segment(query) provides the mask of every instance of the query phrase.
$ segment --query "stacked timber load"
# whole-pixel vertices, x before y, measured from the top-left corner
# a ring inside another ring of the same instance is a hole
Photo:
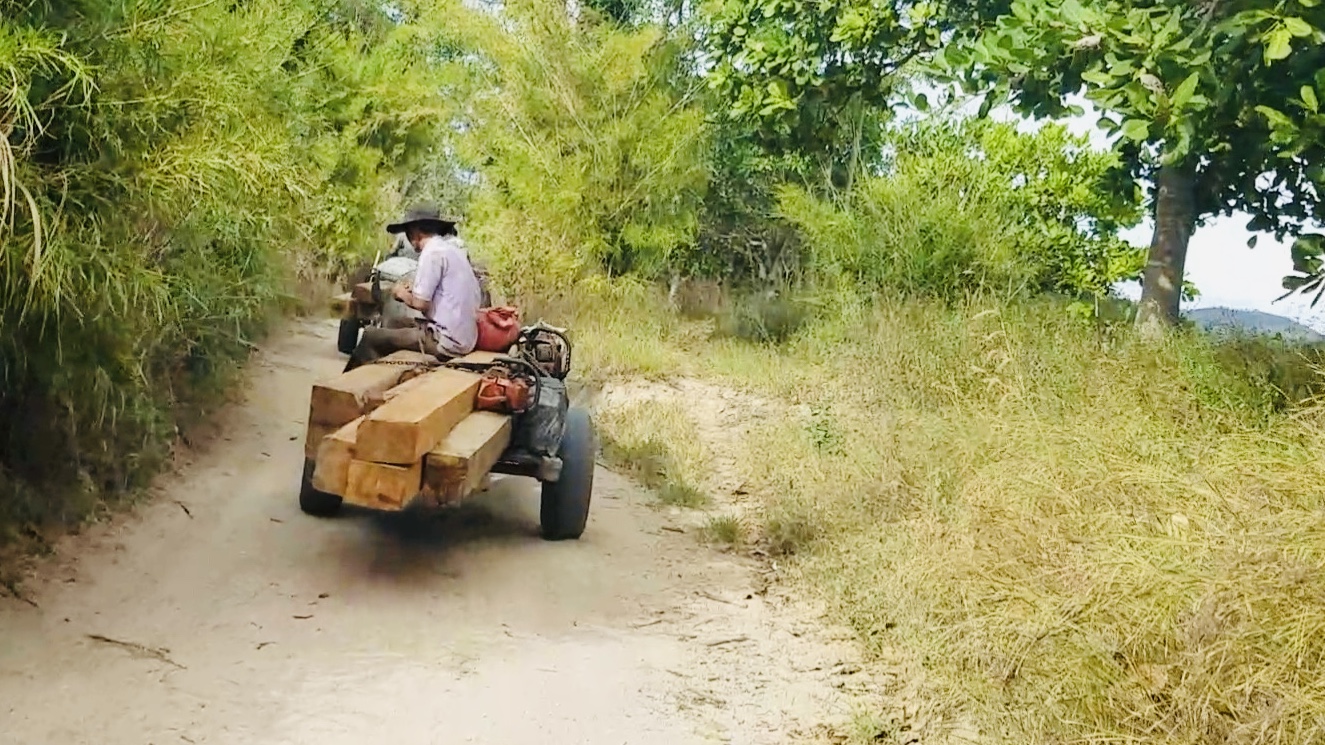
[[[342,497],[345,502],[382,510],[401,510],[420,496],[438,505],[459,500],[478,488],[509,445],[512,429],[510,416],[475,409],[480,374],[446,367],[427,369],[421,365],[434,360],[418,353],[397,352],[379,363],[361,366],[315,386],[311,398],[306,456],[315,460],[313,489]],[[460,361],[481,364],[488,361],[479,352]]]

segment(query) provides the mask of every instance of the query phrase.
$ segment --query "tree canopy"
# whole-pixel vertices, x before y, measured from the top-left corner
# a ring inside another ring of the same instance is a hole
[[[1031,117],[1056,118],[1084,113],[1075,98],[1081,95],[1101,113],[1100,126],[1114,136],[1121,172],[1114,187],[1128,193],[1134,180],[1153,182],[1156,229],[1145,285],[1142,316],[1173,321],[1177,318],[1187,244],[1195,227],[1208,215],[1246,212],[1251,230],[1272,232],[1282,238],[1321,216],[1321,99],[1325,82],[1325,8],[1315,0],[1259,0],[1235,3],[1192,3],[1181,0],[1017,0],[1011,2],[839,3],[749,2],[730,0],[713,5],[706,38],[716,60],[712,83],[728,94],[734,114],[758,119],[770,144],[780,138],[841,161],[840,144],[849,140],[852,105],[886,110],[906,87],[908,63],[924,62],[923,71],[962,81],[968,93],[987,95],[984,112],[1005,102]],[[1311,276],[1317,238],[1298,245],[1299,268]],[[1291,288],[1309,283],[1308,275],[1288,282]],[[917,107],[928,108],[925,96],[914,96]]]
[[[712,67],[707,76],[710,84],[720,91],[730,115],[759,122],[752,132],[769,149],[800,152],[822,161],[840,165],[856,158],[863,121],[884,110],[909,81],[900,73],[910,61],[934,51],[971,16],[976,3],[959,0],[948,2],[798,2],[794,0],[721,0],[706,7],[701,33]]]
[[[1079,93],[1100,112],[1100,128],[1117,135],[1115,149],[1131,176],[1156,182],[1156,231],[1142,309],[1176,321],[1184,257],[1192,231],[1204,216],[1248,212],[1252,231],[1271,231],[1281,237],[1322,216],[1320,194],[1325,181],[1319,95],[1325,91],[1325,9],[1315,0],[1191,3],[1180,0],[1125,1],[1121,0],[1014,0],[1012,7],[971,43],[951,45],[938,56],[938,63],[962,77],[970,91],[990,91],[989,106],[1007,100],[1020,111],[1040,118],[1082,113],[1070,100]]]

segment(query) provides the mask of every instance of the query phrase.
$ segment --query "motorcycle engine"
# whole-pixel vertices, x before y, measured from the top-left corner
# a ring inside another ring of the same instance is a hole
[[[571,360],[571,345],[563,330],[541,323],[523,329],[516,343],[521,357],[537,367],[542,374],[560,381],[565,379],[570,372]]]

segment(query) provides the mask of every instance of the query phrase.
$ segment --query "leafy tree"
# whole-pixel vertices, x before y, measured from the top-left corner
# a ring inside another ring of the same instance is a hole
[[[1301,220],[1322,218],[1321,190],[1325,183],[1322,98],[1325,94],[1325,9],[1318,0],[1252,0],[1192,3],[1187,0],[1014,0],[1009,13],[999,15],[975,44],[947,47],[938,61],[949,69],[967,72],[969,90],[993,89],[986,107],[1007,99],[1024,114],[1053,117],[1081,112],[1069,100],[1080,92],[1101,112],[1100,127],[1118,135],[1115,149],[1131,177],[1153,180],[1155,228],[1144,277],[1139,321],[1146,326],[1177,320],[1187,246],[1194,228],[1209,216],[1244,211],[1253,215],[1248,228],[1283,236],[1295,230]]]
[[[712,97],[706,102],[715,134],[712,185],[701,236],[702,263],[712,271],[720,265],[727,274],[763,282],[789,280],[802,265],[796,232],[778,214],[778,186],[784,182],[807,186],[820,196],[851,189],[855,178],[874,169],[883,157],[891,104],[909,91],[908,63],[933,51],[970,13],[974,4],[968,0],[945,2],[796,2],[789,0],[715,0],[704,5],[696,23]],[[911,97],[918,107],[928,108],[927,98],[920,94]]]
[[[1051,124],[1026,134],[1010,124],[976,120],[945,121],[941,119],[906,126],[891,136],[900,157],[913,160],[912,170],[924,165],[927,193],[943,189],[965,190],[968,183],[978,188],[1016,229],[1018,253],[1026,264],[1036,268],[1035,289],[1077,296],[1107,296],[1118,282],[1138,278],[1144,262],[1142,254],[1119,236],[1120,231],[1140,223],[1140,193],[1132,181],[1118,182],[1118,155],[1093,149],[1085,136],[1073,136],[1064,125]]]
[[[721,102],[709,98],[709,124],[712,131],[706,156],[709,171],[707,192],[701,209],[699,230],[695,244],[673,264],[675,273],[725,279],[730,284],[752,283],[763,286],[793,284],[803,267],[797,231],[780,216],[778,208],[778,187],[786,182],[800,182],[815,168],[808,159],[795,153],[771,153],[760,144],[751,122],[712,113],[715,108],[721,112]]]
[[[614,23],[623,26],[630,25],[638,19],[645,10],[646,0],[585,0],[582,6],[588,8]]]
[[[869,2],[865,0],[799,2],[795,0],[717,0],[706,8],[701,35],[714,63],[707,77],[723,95],[732,115],[758,123],[753,132],[759,142],[773,153],[794,152],[814,157],[833,185],[844,186],[856,164],[868,162],[876,151],[879,115],[908,87],[903,71],[909,63],[934,51],[981,8],[996,10],[1006,6],[1002,0],[945,0]],[[922,94],[914,98],[920,107],[928,108]]]

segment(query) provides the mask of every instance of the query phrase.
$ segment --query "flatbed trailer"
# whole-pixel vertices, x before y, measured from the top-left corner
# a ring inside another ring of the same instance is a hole
[[[398,352],[315,384],[311,395],[299,505],[306,514],[322,517],[335,516],[346,503],[377,512],[442,507],[460,502],[483,488],[493,473],[533,478],[542,484],[540,518],[542,536],[549,540],[579,539],[585,529],[592,495],[596,445],[593,423],[587,411],[570,403],[564,379],[569,370],[569,345],[561,331],[541,324],[522,330],[519,343],[507,353],[478,352],[444,362],[418,352]],[[515,369],[534,384],[528,404],[516,412],[482,409],[477,393],[494,368],[506,373]]]

